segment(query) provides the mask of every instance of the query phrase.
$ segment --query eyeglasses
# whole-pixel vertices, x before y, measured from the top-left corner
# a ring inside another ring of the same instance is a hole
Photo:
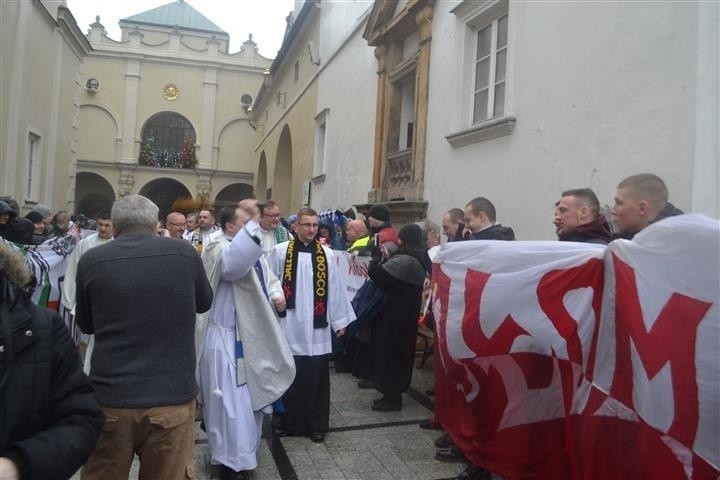
[[[184,222],[180,223],[166,222],[166,225],[171,225],[175,227],[182,227],[186,225],[186,223]]]
[[[315,229],[318,228],[318,223],[304,223],[296,222],[296,225],[302,226],[302,227]]]
[[[262,215],[273,219],[279,219],[281,215],[279,213],[277,214],[264,214]]]

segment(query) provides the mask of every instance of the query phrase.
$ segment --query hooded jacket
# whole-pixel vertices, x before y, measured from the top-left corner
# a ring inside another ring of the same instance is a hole
[[[94,449],[105,417],[93,396],[93,390],[81,367],[75,347],[61,318],[55,312],[33,305],[30,300],[32,280],[21,255],[5,242],[0,243],[0,456],[9,458],[17,467],[21,479],[42,479],[69,478],[87,459]]]
[[[319,221],[320,226],[329,229],[329,235],[327,239],[327,244],[331,249],[336,250],[345,250],[346,246],[342,238],[337,235],[335,230],[335,226],[333,220],[327,217],[322,217]]]

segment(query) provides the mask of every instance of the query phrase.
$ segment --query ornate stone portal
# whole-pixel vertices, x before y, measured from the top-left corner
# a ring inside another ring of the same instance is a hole
[[[378,85],[372,189],[368,193],[368,203],[384,202],[390,207],[393,221],[400,224],[413,222],[425,218],[428,204],[423,199],[426,142],[427,132],[428,90],[433,7],[431,0],[409,0],[403,9],[397,10],[398,0],[377,0],[374,5],[363,36],[371,46],[375,46],[375,53],[378,63]],[[357,205],[361,213],[367,205]]]

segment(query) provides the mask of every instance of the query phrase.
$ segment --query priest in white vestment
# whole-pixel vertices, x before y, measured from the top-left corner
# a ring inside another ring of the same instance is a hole
[[[61,304],[74,315],[76,302],[76,278],[78,262],[84,253],[93,248],[111,241],[113,237],[113,228],[110,212],[101,212],[98,216],[96,222],[96,233],[82,239],[77,243],[74,249],[68,258],[61,294]],[[81,334],[80,342],[86,345],[84,357],[84,363],[83,370],[88,375],[90,371],[90,361],[94,344],[94,335]]]
[[[316,240],[318,229],[318,215],[313,209],[303,208],[298,212],[294,238],[275,247],[269,258],[270,266],[281,280],[287,304],[287,314],[280,322],[294,356],[297,373],[295,380],[283,397],[283,401],[286,412],[273,418],[273,425],[288,434],[309,436],[313,442],[322,442],[329,425],[329,356],[332,350],[332,334],[343,335],[348,324],[355,320],[355,315],[346,293],[346,285],[335,261],[333,251]]]
[[[212,463],[221,465],[221,479],[245,479],[257,465],[257,450],[261,437],[263,413],[272,413],[272,404],[281,397],[294,379],[295,369],[292,355],[278,322],[276,311],[285,311],[285,301],[277,278],[268,267],[258,236],[259,224],[250,217],[257,216],[253,201],[242,201],[239,208],[229,207],[223,210],[220,217],[223,234],[208,244],[202,254],[203,263],[214,293],[213,305],[207,315],[199,315],[196,330],[197,357],[199,361],[198,373],[203,417],[208,437]]]

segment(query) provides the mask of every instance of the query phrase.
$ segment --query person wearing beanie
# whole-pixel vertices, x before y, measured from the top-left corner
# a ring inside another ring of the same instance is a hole
[[[46,239],[43,234],[45,230],[45,224],[42,215],[38,212],[31,211],[24,217],[33,223],[34,227],[34,233],[32,239],[33,244],[42,244]]]
[[[399,244],[397,231],[392,226],[390,222],[390,211],[386,204],[375,204],[370,209],[368,215],[368,221],[370,228],[370,232],[374,243],[376,234],[378,245],[383,245],[390,256],[397,250]]]
[[[47,206],[43,204],[36,204],[31,211],[39,213],[42,217],[45,226],[43,230],[40,234],[45,241],[53,236],[53,227],[51,224],[52,217],[53,217],[51,209]]]
[[[52,217],[52,213],[51,209],[47,206],[43,204],[36,204],[31,211],[31,212],[35,212],[40,214],[44,222],[48,223]]]

